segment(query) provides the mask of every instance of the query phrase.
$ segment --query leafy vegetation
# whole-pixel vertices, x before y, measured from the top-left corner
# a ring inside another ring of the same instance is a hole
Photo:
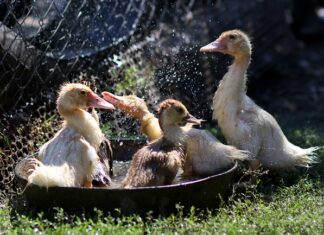
[[[143,69],[139,69],[137,65],[133,64],[128,67],[125,65],[118,69],[119,74],[121,72],[123,73],[120,75],[122,78],[121,80],[117,82],[114,89],[117,94],[121,94],[127,91],[132,93],[136,93],[136,91],[143,89],[148,85],[149,79],[146,78],[153,77],[154,73],[153,69],[148,66],[147,67]],[[118,74],[117,71],[111,71],[112,76],[116,75],[116,78]]]
[[[2,141],[5,146],[10,146],[10,143],[9,138],[5,133],[0,131],[0,144]]]
[[[121,217],[113,217],[97,211],[95,216],[66,214],[62,209],[57,209],[55,213],[49,216],[45,213],[32,214],[21,202],[17,203],[13,200],[5,199],[0,208],[0,234],[38,234],[42,233],[51,234],[139,234],[147,233],[163,234],[324,234],[324,204],[323,200],[324,196],[323,166],[324,150],[320,149],[319,154],[320,163],[309,169],[299,169],[294,172],[265,175],[261,177],[258,187],[238,194],[227,204],[214,211],[200,211],[192,208],[189,214],[184,214],[180,209],[178,213],[165,217],[154,218],[149,215],[145,218],[137,216]],[[292,118],[284,116],[279,116],[279,122],[284,128],[285,132],[291,141],[304,147],[324,145],[324,127],[317,124],[323,122],[322,116],[312,116],[308,114]]]

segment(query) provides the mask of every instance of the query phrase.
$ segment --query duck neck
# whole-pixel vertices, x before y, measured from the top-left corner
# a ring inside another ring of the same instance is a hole
[[[183,146],[184,144],[184,133],[183,129],[180,126],[176,125],[166,124],[162,126],[163,134],[164,138],[171,142],[176,146]]]
[[[152,140],[160,138],[162,135],[158,120],[152,113],[148,112],[146,114],[141,117],[140,121],[141,125],[141,132],[148,136],[149,140]]]
[[[155,118],[155,116],[151,113],[148,111],[146,111],[139,119],[139,120],[141,123],[145,123],[149,122],[152,118]]]
[[[71,128],[75,130],[79,133],[96,149],[98,149],[104,137],[103,133],[102,133],[98,123],[94,117],[89,113],[82,109],[69,109],[63,106],[58,106],[58,110],[62,117],[64,118],[65,122],[65,126]]]
[[[246,72],[250,63],[250,61],[251,55],[247,53],[247,54],[236,56],[234,57],[234,61],[232,65],[230,66],[227,74],[222,81],[222,86],[226,87],[226,91],[233,97],[237,97],[237,96],[246,94],[246,82],[247,78],[246,76]]]

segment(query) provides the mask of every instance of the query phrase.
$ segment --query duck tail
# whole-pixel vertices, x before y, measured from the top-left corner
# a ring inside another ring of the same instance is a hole
[[[32,183],[42,187],[47,187],[45,188],[58,186],[62,187],[67,186],[71,186],[74,184],[68,179],[71,179],[69,166],[65,164],[61,166],[53,166],[41,164],[34,171],[28,178],[28,184]]]
[[[310,167],[311,164],[318,163],[318,159],[316,151],[322,148],[317,146],[316,147],[312,147],[305,149],[301,149],[296,153],[295,158],[295,165],[297,166],[306,167]]]

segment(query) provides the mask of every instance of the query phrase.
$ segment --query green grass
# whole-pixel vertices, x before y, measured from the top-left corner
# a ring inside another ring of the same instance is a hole
[[[163,234],[324,234],[324,176],[323,172],[324,164],[324,150],[320,149],[319,154],[321,162],[309,169],[301,169],[294,172],[262,176],[257,187],[236,195],[229,203],[223,205],[216,211],[209,212],[192,209],[189,214],[184,215],[181,210],[177,213],[168,217],[153,218],[149,215],[146,219],[138,216],[126,217],[115,217],[104,215],[98,211],[96,216],[88,217],[84,215],[69,215],[59,209],[53,214],[51,219],[41,213],[36,215],[31,213],[20,203],[13,203],[9,200],[5,199],[0,210],[0,234],[36,234],[40,233],[53,234],[141,234],[146,233]],[[304,147],[319,145],[324,145],[324,127],[319,124],[323,122],[323,116],[313,116],[308,114],[291,117],[285,115],[279,117],[279,122],[291,141]]]

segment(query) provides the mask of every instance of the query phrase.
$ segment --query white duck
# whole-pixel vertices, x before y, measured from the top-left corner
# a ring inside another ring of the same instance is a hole
[[[271,169],[287,169],[297,166],[307,167],[316,161],[315,151],[319,148],[314,147],[303,149],[293,144],[288,141],[274,117],[254,103],[246,94],[246,81],[247,79],[246,72],[250,62],[252,46],[248,36],[240,30],[231,30],[221,34],[217,40],[201,48],[200,52],[219,52],[230,55],[234,57],[234,61],[220,83],[213,99],[213,118],[217,120],[222,132],[228,143],[237,147],[237,148],[250,151],[264,167]]]
[[[248,151],[243,151],[236,148],[234,146],[226,145],[222,143],[208,131],[198,129],[187,127],[183,127],[185,135],[186,145],[186,149],[187,157],[185,162],[184,171],[184,175],[200,175],[198,176],[211,175],[216,174],[228,169],[232,166],[235,160],[243,161],[250,159],[251,155]]]
[[[69,83],[61,87],[57,101],[57,110],[64,119],[64,123],[62,129],[50,140],[40,148],[38,159],[31,159],[29,168],[33,171],[28,178],[28,182],[47,187],[58,186],[79,186],[92,187],[92,181],[97,173],[101,170],[100,160],[97,153],[101,144],[105,138],[99,127],[97,118],[85,111],[88,107],[111,109],[115,107],[104,100],[97,95],[88,87],[84,85],[75,83]]]

